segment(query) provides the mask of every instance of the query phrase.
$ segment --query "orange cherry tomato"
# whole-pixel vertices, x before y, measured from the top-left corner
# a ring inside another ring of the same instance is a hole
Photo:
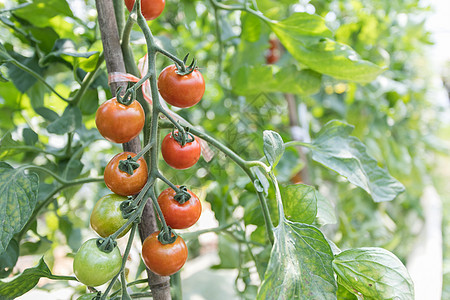
[[[132,152],[122,152],[113,157],[106,167],[104,173],[104,179],[105,183],[110,190],[115,193],[122,196],[129,196],[137,194],[145,185],[147,181],[148,177],[148,169],[147,165],[145,161],[141,156],[137,162],[141,165],[136,169],[134,170],[133,175],[129,175],[129,174],[119,169],[119,162],[122,160],[126,160],[129,154],[133,157],[137,155]]]
[[[173,274],[180,270],[187,260],[188,254],[188,249],[183,239],[179,235],[173,244],[163,244],[157,239],[159,231],[153,233],[145,239],[142,248],[142,257],[145,264],[152,272],[161,276],[168,276]]]
[[[108,140],[115,143],[125,143],[138,136],[144,126],[145,120],[145,114],[142,107],[138,101],[134,101],[128,106],[118,102],[116,98],[112,98],[101,105],[97,110],[95,120],[97,128],[102,136]]]

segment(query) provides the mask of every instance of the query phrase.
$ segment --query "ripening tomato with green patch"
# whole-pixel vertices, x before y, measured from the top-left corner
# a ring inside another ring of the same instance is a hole
[[[139,135],[144,126],[145,120],[145,113],[140,103],[135,100],[129,105],[121,104],[115,97],[103,103],[97,110],[95,120],[97,128],[101,135],[111,142],[118,143],[124,143],[128,142]]]
[[[148,169],[147,164],[141,156],[137,161],[139,167],[133,171],[132,175],[126,172],[119,169],[120,161],[126,161],[130,157],[136,156],[136,154],[132,152],[122,152],[113,157],[106,167],[104,173],[104,179],[105,183],[110,190],[115,193],[122,196],[130,196],[139,193],[146,183],[148,178]]]
[[[182,146],[180,141],[181,137],[176,130],[174,133],[170,133],[166,135],[161,144],[161,151],[163,158],[168,165],[176,169],[180,169],[180,170],[189,168],[196,164],[200,157],[201,153],[201,147],[199,141],[194,136],[190,135],[187,139],[186,145]]]
[[[183,203],[181,203],[175,199],[176,191],[171,188],[168,188],[161,192],[157,199],[158,203],[160,207],[167,225],[174,229],[185,229],[190,227],[197,222],[201,214],[202,209],[200,201],[198,197],[190,190],[186,189],[186,192],[191,196],[188,200]]]
[[[169,244],[162,244],[158,239],[159,231],[153,233],[145,239],[142,248],[142,257],[144,262],[148,269],[149,269],[156,274],[162,276],[169,276],[179,271],[186,262],[188,255],[188,249],[183,239],[179,235],[173,243]]]
[[[191,107],[198,103],[203,97],[205,90],[205,81],[201,73],[195,68],[191,73],[179,76],[177,67],[174,65],[169,65],[159,75],[157,83],[159,91],[162,97],[167,103],[180,108],[186,108]]]
[[[165,0],[141,0],[141,10],[142,14],[146,20],[151,20],[155,19],[163,12],[165,5]],[[130,13],[135,3],[135,0],[125,0],[125,4],[129,12],[130,10]]]
[[[122,263],[122,258],[119,250],[116,246],[111,252],[107,253],[100,250],[97,245],[97,239],[90,239],[83,244],[75,255],[73,263],[73,270],[78,280],[84,284],[93,287],[101,285],[109,281],[120,271]]]
[[[92,211],[90,218],[90,224],[93,230],[100,236],[105,238],[113,234],[124,225],[127,223],[127,219],[124,219],[120,207],[120,205],[129,198],[115,194],[109,194],[99,199],[95,205]],[[133,226],[130,224],[117,238],[123,237],[131,228]]]

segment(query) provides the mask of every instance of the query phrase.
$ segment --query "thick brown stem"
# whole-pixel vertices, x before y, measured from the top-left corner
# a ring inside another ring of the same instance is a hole
[[[289,119],[289,124],[291,128],[298,128],[300,124],[299,121],[297,105],[295,98],[293,94],[285,94],[285,98],[287,102],[288,107]],[[301,147],[297,147],[297,150],[301,159],[305,164],[302,170],[297,174],[299,178],[293,178],[293,181],[298,181],[300,178],[302,182],[306,184],[311,184],[308,171],[307,160],[305,153]],[[295,139],[294,135],[293,137],[294,141]]]
[[[112,0],[97,0],[96,5],[98,13],[98,21],[102,39],[104,55],[107,67],[108,73],[117,72],[125,73],[126,71],[119,36]],[[164,276],[159,276],[147,269],[149,283],[152,293],[153,299],[158,300],[171,300],[170,287],[170,277]],[[154,210],[151,202],[149,200],[144,209],[139,227],[139,233],[142,241],[152,233],[158,230]],[[122,145],[124,150],[138,153],[141,149],[141,143],[138,137]],[[118,87],[124,87],[123,92],[127,86],[127,82],[111,82],[110,87],[113,95]]]

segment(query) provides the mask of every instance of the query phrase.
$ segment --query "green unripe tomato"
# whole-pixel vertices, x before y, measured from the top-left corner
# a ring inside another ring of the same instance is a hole
[[[101,285],[112,279],[121,269],[122,259],[119,249],[116,247],[109,253],[105,253],[98,248],[96,242],[97,239],[90,239],[83,244],[75,255],[73,263],[73,269],[75,274],[79,281],[88,286],[93,286],[93,287]]]
[[[116,195],[118,194],[109,194],[99,199],[95,206],[91,214],[90,221],[91,226],[96,233],[102,237],[106,237],[109,236],[115,232],[125,224],[128,221],[122,217],[122,213],[120,209],[120,205],[123,201],[127,200],[127,197]],[[123,237],[130,229],[133,226],[131,225],[119,235],[118,238]]]

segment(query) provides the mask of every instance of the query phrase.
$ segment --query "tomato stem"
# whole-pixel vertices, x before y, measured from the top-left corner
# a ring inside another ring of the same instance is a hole
[[[125,266],[130,252],[134,237],[137,227],[138,223],[134,223],[132,227],[130,235],[128,239],[127,245],[125,251],[123,255],[121,268],[119,272],[113,278],[106,289],[101,298],[101,300],[105,300],[107,296],[111,290],[115,282],[120,274],[125,272]]]
[[[169,180],[165,177],[158,171],[157,177],[169,186],[177,193],[181,192],[180,191],[180,189]]]

